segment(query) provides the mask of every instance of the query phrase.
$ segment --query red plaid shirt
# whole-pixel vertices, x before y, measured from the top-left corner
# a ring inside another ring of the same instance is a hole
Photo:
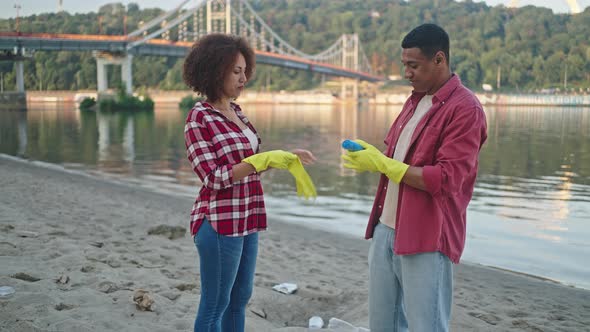
[[[215,230],[220,234],[228,236],[242,236],[266,229],[266,216],[261,183],[259,174],[255,173],[246,177],[239,181],[233,182],[233,165],[239,163],[245,158],[254,154],[248,139],[237,125],[225,117],[211,105],[205,102],[198,102],[188,114],[184,132],[188,158],[192,165],[194,171],[199,177],[203,185],[192,208],[190,222],[190,229],[193,236],[198,232],[204,218],[208,219]],[[259,146],[261,142],[259,137],[254,128],[242,112],[237,104],[231,103],[231,106],[241,120],[257,135]]]

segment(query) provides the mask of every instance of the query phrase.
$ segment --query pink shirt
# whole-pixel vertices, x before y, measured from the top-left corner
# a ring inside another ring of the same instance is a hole
[[[397,255],[406,255],[439,251],[448,256],[451,261],[458,263],[464,248],[466,235],[466,211],[473,192],[477,173],[479,152],[487,137],[486,119],[481,105],[473,93],[462,85],[458,76],[454,75],[434,94],[431,108],[418,124],[413,134],[404,162],[412,166],[422,167],[426,191],[414,188],[403,183],[400,184],[396,217],[394,250]],[[387,147],[385,154],[389,156],[393,154],[398,139],[404,127],[410,119],[424,93],[413,93],[404,105],[402,111],[393,124],[385,140]],[[365,235],[366,239],[372,238],[374,227],[378,222],[382,212],[388,184],[388,178],[382,174]]]

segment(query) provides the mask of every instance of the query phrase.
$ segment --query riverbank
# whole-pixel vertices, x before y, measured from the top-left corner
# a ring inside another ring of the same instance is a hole
[[[506,106],[567,106],[590,107],[590,95],[560,95],[538,94],[513,94],[475,93],[483,105]],[[284,91],[276,92],[256,92],[247,90],[240,97],[240,103],[296,104],[331,104],[341,102],[340,98],[327,91],[316,90],[288,92]],[[96,98],[96,91],[27,91],[26,99],[28,103],[58,103],[79,102],[86,97]],[[403,104],[411,92],[411,88],[403,86],[391,92],[380,92],[369,99],[369,103],[380,105],[399,105]],[[185,97],[192,94],[189,90],[173,91],[158,91],[147,92],[156,104],[172,104],[176,105]]]
[[[189,234],[179,235],[154,230],[157,226],[186,228],[192,200],[181,196],[166,195],[129,185],[63,170],[58,166],[40,166],[35,162],[25,162],[2,156],[0,160],[0,184],[3,188],[0,198],[0,267],[0,286],[12,286],[16,291],[10,298],[0,299],[0,331],[186,331],[191,330],[200,292],[198,280],[198,258]],[[308,317],[319,315],[327,322],[329,318],[336,317],[360,326],[368,327],[367,284],[367,241],[289,224],[272,217],[269,231],[262,233],[254,294],[247,311],[247,331],[306,331]],[[519,274],[470,264],[460,264],[455,271],[455,292],[452,322],[452,331],[582,331],[590,325],[590,292]],[[140,311],[133,302],[133,294],[139,289],[147,290],[155,301],[150,311]],[[284,282],[296,283],[300,288],[294,295],[284,295],[271,290],[272,286]]]
[[[26,97],[25,93],[14,92],[0,92],[0,110],[26,110],[27,103],[26,102]]]

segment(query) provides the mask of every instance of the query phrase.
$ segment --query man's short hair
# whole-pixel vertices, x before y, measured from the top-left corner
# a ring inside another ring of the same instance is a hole
[[[449,37],[446,31],[436,24],[424,24],[415,28],[405,36],[402,42],[402,48],[406,49],[409,48],[419,48],[423,54],[429,58],[433,58],[437,52],[442,51],[445,55],[448,64],[450,61],[450,44]]]

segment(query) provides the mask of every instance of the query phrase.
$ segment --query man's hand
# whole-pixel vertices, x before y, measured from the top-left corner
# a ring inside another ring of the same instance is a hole
[[[375,147],[357,138],[355,142],[363,146],[363,150],[353,152],[348,150],[342,157],[347,163],[344,164],[344,167],[360,172],[366,171],[379,172],[387,176],[391,180],[397,183],[400,183],[406,172],[409,167],[407,164],[385,156]]]

